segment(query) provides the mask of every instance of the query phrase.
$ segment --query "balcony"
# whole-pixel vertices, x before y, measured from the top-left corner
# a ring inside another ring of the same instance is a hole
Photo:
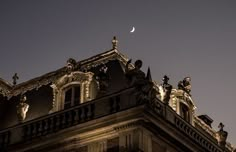
[[[208,138],[198,130],[175,113],[170,107],[166,105],[157,98],[153,101],[145,102],[136,102],[135,88],[128,88],[118,92],[84,103],[77,106],[72,107],[68,109],[54,113],[14,126],[1,131],[0,132],[0,151],[4,151],[9,146],[21,143],[28,142],[32,141],[34,139],[61,131],[76,125],[109,115],[122,111],[130,109],[138,106],[145,105],[143,111],[150,111],[154,113],[154,117],[161,119],[170,124],[175,128],[175,130],[186,136],[191,140],[208,151],[217,152],[221,152],[223,151],[217,144],[214,140]]]
[[[114,93],[110,95],[105,96],[67,109],[44,116],[38,118],[6,129],[1,131],[0,132],[0,151],[11,145],[19,143],[26,142],[39,137],[54,133],[67,128],[98,118],[115,113],[119,111],[131,108],[136,106],[135,97],[132,93],[134,92],[134,88],[128,88]]]

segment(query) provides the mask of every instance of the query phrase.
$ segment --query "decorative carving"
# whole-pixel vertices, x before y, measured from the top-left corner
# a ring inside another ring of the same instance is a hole
[[[181,81],[179,81],[178,85],[178,89],[180,89],[184,91],[189,94],[190,94],[191,90],[191,85],[190,81],[191,83],[191,78],[190,77],[186,77]]]
[[[78,67],[75,59],[71,58],[70,57],[67,61],[67,66],[66,66],[68,74],[69,73],[70,73],[78,69]]]
[[[67,74],[58,79],[55,83],[55,86],[56,84],[57,88],[61,88],[63,86],[67,84],[75,81],[79,82],[83,82],[88,80],[92,78],[88,78],[91,77],[91,73],[93,75],[91,72],[85,73],[77,71],[78,72],[74,72],[70,74]]]
[[[117,49],[118,40],[117,40],[116,36],[114,36],[112,41],[113,49]]]
[[[136,94],[136,98],[138,103],[149,102],[150,102],[156,98],[157,91],[156,90],[155,88],[154,90],[154,84],[151,79],[151,73],[149,68],[148,67],[147,76],[146,75],[145,79],[141,79],[140,82],[136,82],[135,85],[134,85],[137,91]]]
[[[135,121],[128,123],[115,127],[114,126],[114,130],[118,131],[122,131],[133,127],[136,127],[143,124],[145,122],[142,120],[137,120],[139,121]]]
[[[58,92],[58,90],[56,86],[55,85],[51,85],[51,86],[53,89],[53,97],[52,106],[49,112],[49,114],[50,114],[56,111],[57,108],[56,105],[57,107],[56,100]]]
[[[157,93],[155,89],[154,90],[154,85],[152,81],[151,76],[150,68],[148,68],[147,75],[145,78],[145,73],[139,69],[142,67],[142,62],[141,60],[137,60],[135,61],[135,65],[134,69],[129,70],[129,64],[130,64],[132,60],[131,59],[127,61],[126,68],[126,77],[128,80],[130,86],[135,86],[136,90],[136,98],[138,103],[147,102],[153,100],[156,96]]]
[[[126,66],[126,78],[128,79],[129,83],[129,85],[132,85],[130,86],[135,85],[141,85],[145,84],[146,80],[145,75],[145,73],[139,69],[142,67],[142,61],[140,60],[136,60],[135,63],[135,68],[130,70],[129,69],[128,67],[132,60],[131,58],[127,63]]]
[[[107,91],[108,85],[109,87],[109,82],[110,78],[107,72],[108,68],[105,64],[99,69],[99,72],[97,76],[96,75],[96,79],[99,83],[99,88],[101,93],[102,91],[102,93]]]
[[[161,105],[162,104],[158,102],[160,101],[155,100],[151,100],[150,104],[153,110],[159,114],[162,115],[163,113],[163,106]]]
[[[172,85],[171,85],[168,83],[169,79],[170,78],[165,75],[162,80],[163,82],[159,87],[159,92],[161,96],[161,101],[162,101],[167,104],[169,104],[170,96],[172,89]]]
[[[220,123],[218,127],[220,129],[217,133],[216,131],[216,138],[218,142],[218,143],[221,147],[225,147],[228,134],[227,132],[223,130],[224,126],[223,123]]]
[[[154,84],[151,82],[149,81],[145,81],[147,82],[141,87],[136,88],[137,90],[136,96],[138,103],[149,102],[153,100],[154,100],[155,96],[156,98],[157,91],[153,88]]]
[[[65,67],[42,76],[31,80],[26,83],[19,84],[13,88],[10,84],[6,85],[6,87],[5,88],[5,84],[1,84],[1,80],[0,82],[1,90],[0,88],[0,93],[8,97],[9,100],[12,96],[16,96],[18,95],[34,89],[40,88],[41,86],[51,84],[49,83],[53,83],[59,79],[57,78],[59,78],[67,73],[66,67]],[[117,60],[124,65],[125,65],[128,59],[128,58],[121,53],[116,50],[113,50],[97,55],[85,60],[79,62],[79,66],[80,65],[78,68],[84,71],[88,71],[90,69],[94,67],[101,66],[99,65],[105,64],[110,61]]]
[[[11,92],[9,90],[2,87],[0,87],[0,94],[4,95],[2,96],[6,96]]]
[[[92,82],[93,82],[93,79],[94,73],[90,72],[85,73],[80,71],[76,71],[74,72],[69,73],[71,74],[66,74],[63,76],[57,79],[51,86],[53,89],[53,94],[52,109],[48,112],[51,113],[60,110],[64,108],[64,89],[72,85],[79,85],[80,87],[80,102],[82,103],[89,100],[93,99],[95,97],[96,89],[92,88],[95,90],[91,91],[92,87],[91,86],[95,87]]]
[[[17,108],[17,113],[19,121],[22,121],[20,122],[24,121],[26,117],[26,113],[28,112],[29,106],[27,103],[25,103],[27,99],[25,95],[21,95],[20,99],[20,103],[18,104],[16,108]]]
[[[13,85],[15,86],[17,83],[17,81],[19,78],[17,74],[16,72],[12,78],[13,80]]]

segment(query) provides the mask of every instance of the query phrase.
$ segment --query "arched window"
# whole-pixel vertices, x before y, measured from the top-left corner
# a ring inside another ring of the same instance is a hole
[[[89,101],[95,98],[96,97],[98,88],[97,83],[94,79],[93,73],[91,72],[87,72],[85,73],[80,71],[76,71],[74,72],[69,73],[71,74],[66,74],[63,76],[57,79],[51,86],[53,89],[53,96],[52,109],[48,112],[50,113],[69,108],[76,105]]]
[[[182,118],[188,122],[190,122],[190,115],[188,106],[182,103],[180,103],[180,114]]]
[[[78,105],[80,102],[80,86],[76,85],[78,86],[70,86],[70,87],[65,89],[64,94],[64,109],[66,109],[71,107],[75,105]]]

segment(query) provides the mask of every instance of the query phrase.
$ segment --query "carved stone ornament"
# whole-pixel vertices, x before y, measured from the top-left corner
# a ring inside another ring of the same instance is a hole
[[[93,80],[94,73],[90,72],[86,72],[86,73],[80,71],[77,71],[73,72],[69,73],[71,74],[66,74],[60,78],[57,79],[51,86],[53,89],[53,97],[52,108],[49,113],[50,113],[63,109],[64,103],[63,97],[64,95],[64,89],[72,85],[79,85],[80,87],[80,102],[82,103],[86,101],[91,100],[96,97],[96,81]],[[91,91],[92,89],[93,87],[93,91]]]
[[[73,71],[77,70],[77,64],[75,59],[71,58],[70,57],[67,61],[67,65],[66,66],[68,74],[69,73]]]
[[[15,86],[17,83],[17,81],[19,78],[17,74],[16,72],[12,78],[13,80],[13,85]]]
[[[114,36],[112,42],[113,49],[117,49],[118,44],[118,40],[117,40],[116,36]]]
[[[216,138],[218,142],[218,144],[222,147],[224,147],[226,144],[226,142],[228,134],[227,132],[223,130],[224,126],[221,122],[218,127],[219,128],[221,129],[217,132],[216,133]]]
[[[191,78],[189,77],[185,77],[183,80],[178,83],[178,89],[180,89],[184,91],[189,94],[190,94],[191,90]]]
[[[169,79],[166,75],[165,75],[162,80],[163,82],[159,87],[159,92],[161,97],[161,101],[162,101],[167,104],[169,104],[170,97],[172,89],[172,85],[171,85],[168,83]]]
[[[23,94],[34,89],[37,89],[43,86],[48,84],[53,83],[61,77],[66,74],[68,74],[67,69],[67,67],[65,67],[46,74],[40,77],[31,80],[26,83],[22,83],[15,86],[13,86],[9,83],[5,82],[3,84],[0,77],[0,94],[7,97],[9,99],[14,96],[19,96],[17,95]],[[118,60],[124,68],[128,60],[126,56],[114,49],[115,50],[108,51],[97,55],[92,57],[85,60],[80,61],[78,64],[81,66],[77,67],[83,71],[88,71],[92,68],[100,66],[100,65],[108,63],[110,61]]]
[[[143,80],[143,78],[138,81],[140,82],[136,82],[134,85],[136,89],[137,90],[135,94],[136,94],[136,98],[138,103],[149,102],[150,102],[156,98],[157,92],[155,88],[154,89],[154,84],[151,79],[151,73],[149,67],[148,69],[147,75]]]
[[[67,74],[63,76],[54,82],[54,83],[58,89],[59,88],[60,88],[65,85],[73,82],[80,82],[91,81],[93,77],[94,74],[91,72],[84,73],[79,71],[75,71],[77,72],[72,72],[71,74]]]
[[[126,64],[126,77],[128,80],[128,82],[130,86],[135,85],[142,85],[144,84],[146,80],[145,74],[142,70],[141,72],[142,62],[143,61],[139,60],[135,61],[134,67],[135,65],[134,69],[130,69],[128,68],[130,63],[131,63],[132,60],[130,59]]]
[[[108,68],[106,65],[103,65],[99,70],[99,72],[97,76],[96,75],[96,79],[99,83],[99,89],[100,93],[102,93],[106,92],[109,85],[110,76],[109,76],[107,72]]]
[[[24,121],[26,117],[27,111],[28,113],[29,105],[26,103],[25,103],[27,99],[25,95],[21,95],[19,104],[16,106],[17,110],[17,115],[20,122]]]
[[[136,98],[139,104],[140,103],[147,102],[151,102],[156,96],[157,92],[154,88],[153,86],[154,84],[152,82],[146,81],[146,83],[140,87],[136,87],[137,91],[136,94]]]

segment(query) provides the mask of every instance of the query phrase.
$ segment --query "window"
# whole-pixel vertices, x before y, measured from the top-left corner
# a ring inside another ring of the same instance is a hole
[[[71,107],[80,103],[80,87],[78,86],[73,86],[69,88],[68,87],[65,91],[64,102],[64,109],[70,108]]]
[[[185,104],[181,103],[180,104],[180,114],[184,120],[188,121],[189,123],[190,120],[189,109]]]

